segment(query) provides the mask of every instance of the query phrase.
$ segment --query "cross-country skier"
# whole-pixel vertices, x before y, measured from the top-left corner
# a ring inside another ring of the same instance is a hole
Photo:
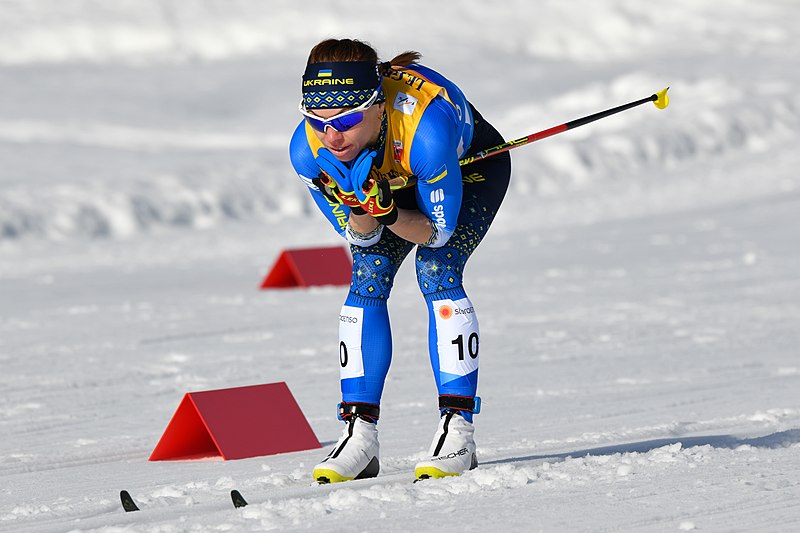
[[[312,48],[302,80],[301,122],[291,139],[290,154],[292,165],[331,224],[349,243],[354,263],[349,293],[339,315],[339,354],[342,400],[338,413],[347,426],[331,453],[312,470],[314,479],[322,483],[373,477],[379,473],[379,448],[377,428],[381,397],[392,354],[391,334],[387,303],[399,265],[414,247],[418,284],[427,305],[429,355],[439,395],[440,421],[427,457],[415,466],[416,479],[458,475],[477,466],[473,419],[475,413],[480,339],[477,315],[462,283],[466,263],[490,227],[508,187],[511,165],[508,153],[460,167],[458,159],[504,142],[500,134],[477,112],[457,86],[437,72],[418,63],[418,52],[406,52],[387,62],[380,63],[376,51],[364,41],[328,39]]]

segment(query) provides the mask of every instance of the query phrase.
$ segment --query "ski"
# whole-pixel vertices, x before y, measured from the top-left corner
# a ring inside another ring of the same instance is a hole
[[[247,506],[248,504],[239,491],[235,489],[231,491],[231,497],[233,504],[235,508],[241,508]]]
[[[122,506],[125,512],[132,512],[140,510],[128,491],[122,490],[120,493],[120,498]],[[233,504],[235,508],[241,508],[247,506],[248,502],[244,498],[239,491],[235,489],[231,491],[230,496]]]
[[[140,511],[140,509],[127,490],[120,491],[120,498],[122,506],[125,512],[129,512]],[[239,509],[248,506],[248,503],[239,490],[233,489],[230,493],[230,497],[234,508]],[[379,484],[398,482],[393,477],[400,473],[395,473],[394,475],[384,476],[379,479],[371,478]],[[427,476],[423,476],[412,480],[413,483],[429,479]],[[339,484],[323,483],[318,483],[318,485],[323,485],[327,486],[334,485],[338,485],[333,488],[338,488]]]
[[[140,510],[130,495],[125,489],[120,492],[120,497],[123,509],[127,512],[139,511]]]

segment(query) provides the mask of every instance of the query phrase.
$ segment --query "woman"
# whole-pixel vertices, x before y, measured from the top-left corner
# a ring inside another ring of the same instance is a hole
[[[415,466],[416,479],[457,475],[476,467],[473,416],[480,404],[476,396],[480,339],[476,312],[461,283],[466,262],[486,233],[504,197],[510,178],[510,158],[507,153],[460,167],[458,159],[504,142],[498,132],[477,113],[457,86],[436,72],[417,63],[420,54],[409,51],[381,64],[375,50],[365,42],[347,39],[328,39],[312,48],[303,78],[303,98],[299,108],[305,118],[293,135],[289,152],[294,169],[306,183],[315,202],[334,227],[349,242],[354,262],[350,290],[339,317],[341,400],[338,416],[347,423],[342,436],[328,456],[314,468],[313,478],[322,484],[377,476],[380,467],[377,432],[381,395],[391,361],[392,347],[387,302],[398,267],[414,246],[418,283],[427,304],[429,319],[429,353],[439,395],[440,421],[427,458]]]

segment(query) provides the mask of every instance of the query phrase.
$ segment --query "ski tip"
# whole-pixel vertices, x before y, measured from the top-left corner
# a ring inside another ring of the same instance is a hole
[[[127,512],[139,511],[138,507],[130,495],[125,489],[120,492],[120,499],[124,510]]]
[[[246,501],[238,490],[231,490],[231,497],[233,504],[235,508],[240,508],[244,507],[248,505],[247,501]]]

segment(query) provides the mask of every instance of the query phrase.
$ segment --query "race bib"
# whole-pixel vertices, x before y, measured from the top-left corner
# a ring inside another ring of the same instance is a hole
[[[340,312],[339,339],[340,379],[346,379],[355,378],[364,376],[364,368],[361,344],[362,337],[363,315],[363,309],[358,307],[353,307],[345,305]]]
[[[473,307],[468,297],[457,301],[449,300],[438,300],[432,302],[435,319],[437,335],[437,346],[439,358],[440,382],[445,383],[469,374],[478,369],[479,363],[479,349],[480,341],[478,321]]]

